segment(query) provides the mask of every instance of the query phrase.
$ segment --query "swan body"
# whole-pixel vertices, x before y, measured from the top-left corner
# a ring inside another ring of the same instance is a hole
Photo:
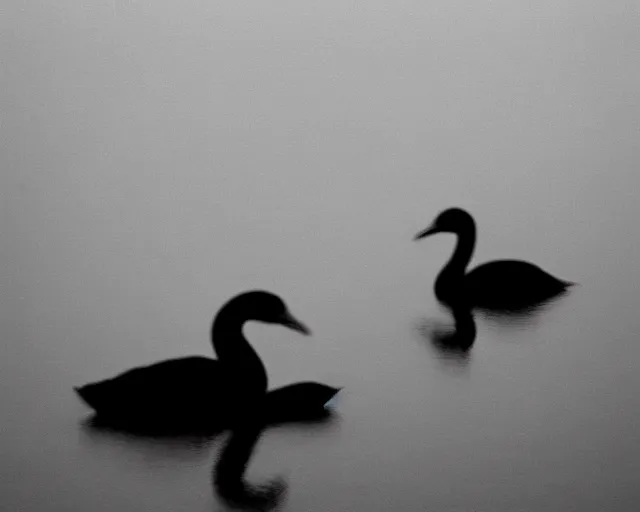
[[[490,309],[506,309],[513,308],[518,309],[550,299],[562,293],[572,284],[556,278],[536,265],[525,261],[517,260],[496,260],[481,265],[466,274],[462,291],[476,307]],[[446,296],[445,292],[440,294]],[[495,276],[500,276],[499,280]]]
[[[258,387],[255,382],[245,383],[244,388],[231,394],[223,393],[224,385],[232,379],[232,371],[216,360],[204,357],[194,356],[165,361],[127,371],[112,378],[89,384],[76,389],[77,393],[87,405],[103,416],[118,417],[151,421],[166,421],[178,417],[183,421],[191,423],[207,420],[213,408],[216,415],[228,416],[237,402],[238,395],[242,395],[245,400],[251,400],[253,389]],[[203,397],[204,393],[211,394],[207,398]]]
[[[129,370],[112,378],[75,388],[81,399],[99,415],[135,423],[159,424],[166,426],[177,424],[194,425],[219,423],[246,414],[255,414],[255,409],[270,408],[282,416],[288,408],[317,408],[323,399],[322,405],[339,390],[319,383],[298,383],[274,391],[275,397],[271,398],[266,393],[268,381],[266,371],[259,357],[242,334],[243,323],[252,320],[283,325],[306,335],[310,334],[309,329],[293,317],[282,300],[269,292],[255,291],[242,294],[232,299],[221,308],[213,322],[212,339],[218,359],[196,356],[173,359]]]
[[[475,247],[476,233],[475,223],[470,214],[460,208],[451,208],[440,213],[432,225],[417,234],[413,239],[417,240],[441,232],[448,232],[456,234],[458,239],[453,255],[437,277],[435,284],[435,292],[437,299],[448,305],[456,307],[469,307],[492,310],[517,311],[537,306],[565,292],[573,283],[558,279],[534,264],[519,260],[496,260],[480,265],[466,274],[466,269],[470,261]]]

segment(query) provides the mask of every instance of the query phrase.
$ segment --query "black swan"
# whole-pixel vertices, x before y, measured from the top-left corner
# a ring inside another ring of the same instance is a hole
[[[446,232],[455,234],[458,238],[455,251],[436,279],[435,286],[435,294],[439,301],[454,307],[475,308],[498,311],[521,311],[533,308],[565,292],[573,283],[558,279],[534,264],[518,260],[496,260],[481,265],[466,273],[466,269],[471,259],[476,240],[476,227],[472,216],[467,212],[459,208],[450,208],[440,213],[432,224],[415,236],[413,240],[418,240],[436,233]]]
[[[173,359],[130,370],[109,379],[74,388],[83,401],[96,411],[98,417],[115,425],[145,426],[170,430],[182,427],[223,427],[248,415],[254,416],[258,410],[272,421],[286,421],[291,416],[322,414],[325,405],[340,389],[314,382],[297,383],[266,393],[268,381],[263,362],[242,334],[243,323],[251,320],[282,325],[306,335],[310,334],[309,329],[293,317],[283,301],[275,295],[264,291],[250,291],[232,298],[220,310],[213,321],[212,340],[218,359],[196,356]]]

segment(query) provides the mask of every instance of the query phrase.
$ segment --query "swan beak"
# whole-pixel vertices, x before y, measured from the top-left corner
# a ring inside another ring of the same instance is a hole
[[[282,325],[305,335],[310,335],[311,333],[310,329],[303,324],[294,317],[287,311],[279,318],[278,322]]]
[[[440,230],[434,223],[427,228],[421,231],[414,236],[413,240],[416,241],[423,238],[439,232],[440,232]]]

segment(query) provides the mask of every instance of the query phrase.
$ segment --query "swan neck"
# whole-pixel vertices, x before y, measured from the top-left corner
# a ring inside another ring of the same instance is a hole
[[[219,312],[214,321],[212,329],[212,343],[219,361],[228,368],[232,368],[240,374],[264,381],[264,391],[267,386],[267,377],[265,368],[260,358],[243,334],[242,329],[248,318],[232,308],[226,307]]]
[[[465,223],[454,232],[457,236],[456,246],[449,260],[439,274],[435,283],[435,292],[436,296],[440,301],[450,305],[462,306],[467,307],[466,303],[467,299],[465,289],[465,273],[471,259],[474,250],[476,238],[476,231],[475,224],[471,218],[469,222]]]
[[[476,237],[475,226],[471,225],[457,233],[457,241],[456,246],[452,255],[445,267],[445,270],[453,271],[457,274],[464,275],[472,257],[475,246]]]

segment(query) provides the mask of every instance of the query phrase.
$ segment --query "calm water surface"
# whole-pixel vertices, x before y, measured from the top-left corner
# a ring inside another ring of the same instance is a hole
[[[259,440],[246,477],[254,483],[281,476],[289,486],[284,511],[632,511],[640,498],[640,286],[639,164],[640,12],[633,2],[506,1],[240,2],[113,1],[104,3],[9,1],[0,20],[2,87],[0,94],[0,217],[2,465],[0,503],[6,511],[226,511],[211,487],[211,471],[226,436],[204,443],[156,442],[109,435],[81,427],[89,413],[72,392],[72,386],[107,377],[133,366],[188,354],[212,354],[207,335],[214,312],[234,293],[264,287],[281,295],[315,335],[306,339],[280,327],[251,324],[244,329],[267,364],[272,386],[309,378],[345,388],[335,403],[340,419],[329,426],[269,429]],[[453,247],[453,237],[444,235],[413,244],[410,238],[444,208],[454,204],[471,210],[480,226],[475,262],[501,257],[525,258],[581,286],[527,325],[508,325],[477,317],[477,341],[466,358],[446,357],[433,347],[424,332],[451,319],[434,301],[431,283]]]

